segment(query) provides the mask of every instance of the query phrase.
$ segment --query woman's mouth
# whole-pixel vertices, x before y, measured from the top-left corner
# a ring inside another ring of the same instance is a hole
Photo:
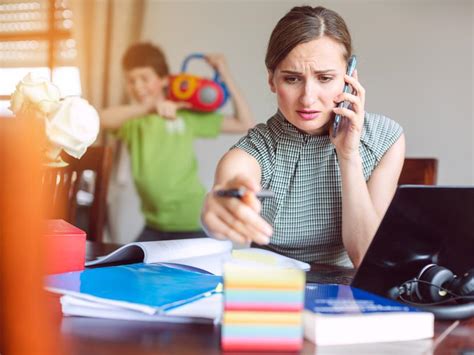
[[[315,119],[320,115],[321,111],[313,110],[297,110],[298,115],[304,120],[311,120]]]

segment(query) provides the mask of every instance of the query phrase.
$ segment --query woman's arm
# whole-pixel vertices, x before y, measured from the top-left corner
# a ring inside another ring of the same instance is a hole
[[[257,160],[241,149],[235,148],[225,154],[218,164],[215,176],[215,183],[211,192],[207,193],[201,217],[202,224],[210,236],[220,239],[228,239],[243,244],[251,242],[268,245],[272,230],[271,226],[260,216],[261,204],[254,193],[260,190],[260,181],[261,171]],[[219,189],[242,188],[248,189],[248,194],[241,199],[235,198],[217,197],[214,192]]]
[[[363,173],[362,161],[359,151],[360,139],[364,120],[365,90],[359,82],[356,70],[353,77],[345,76],[345,80],[353,87],[355,93],[345,93],[338,95],[335,102],[347,101],[351,103],[352,109],[335,107],[333,111],[344,116],[345,120],[341,124],[336,138],[331,138],[336,148],[342,179],[342,235],[343,243],[351,260],[356,267],[360,264],[390,202],[396,189],[399,176],[403,165],[405,153],[405,140],[403,134],[385,154],[372,174],[368,182],[366,182]],[[332,137],[332,128],[330,133]]]
[[[236,84],[231,74],[224,56],[220,54],[210,54],[205,56],[210,65],[214,67],[218,72],[229,91],[230,97],[233,107],[234,114],[230,116],[226,116],[222,124],[221,131],[227,133],[245,133],[256,124],[249,106],[242,93]]]
[[[367,184],[364,178],[361,157],[357,154],[351,159],[339,159],[342,179],[342,235],[344,245],[353,263],[357,268],[362,260],[392,199],[396,189],[398,180],[403,164],[405,153],[405,139],[403,134],[385,154],[371,176]]]

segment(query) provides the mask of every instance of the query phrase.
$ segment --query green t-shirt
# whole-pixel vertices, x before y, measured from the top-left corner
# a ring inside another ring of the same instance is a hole
[[[194,138],[203,138],[216,137],[220,131],[223,115],[219,113],[198,113],[181,109],[176,120],[166,120],[155,114],[148,115],[127,121],[116,133],[117,137],[126,143],[131,157],[132,173],[136,187],[141,199],[141,207],[147,226],[164,231],[195,231],[200,229],[199,218],[205,193],[205,189],[198,178],[198,168],[193,143]]]

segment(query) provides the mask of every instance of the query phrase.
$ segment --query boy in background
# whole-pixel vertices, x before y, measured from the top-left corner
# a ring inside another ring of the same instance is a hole
[[[233,80],[224,57],[219,54],[210,54],[205,56],[206,61],[216,70],[227,87],[232,101],[233,114],[227,117],[218,112],[204,113],[189,111],[186,103],[173,102],[166,99],[169,70],[164,54],[160,48],[149,43],[137,43],[128,48],[122,59],[128,94],[131,100],[130,104],[107,108],[101,112],[101,126],[111,131],[126,144],[130,154],[133,178],[141,203],[146,225],[136,241],[143,241],[205,237],[199,224],[200,213],[205,194],[205,188],[199,180],[197,162],[193,144],[195,138],[215,138],[221,133],[244,133],[255,124],[248,105]]]

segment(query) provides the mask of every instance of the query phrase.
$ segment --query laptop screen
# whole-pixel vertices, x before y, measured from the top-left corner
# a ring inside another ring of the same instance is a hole
[[[474,187],[461,187],[402,185],[398,189],[358,270],[351,285],[386,297],[391,288],[417,276],[423,267],[428,264],[434,263],[452,270],[456,274],[461,275],[474,266]]]

